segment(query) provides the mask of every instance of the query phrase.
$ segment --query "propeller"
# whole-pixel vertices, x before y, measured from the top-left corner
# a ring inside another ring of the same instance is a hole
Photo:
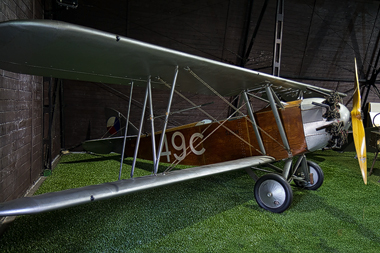
[[[355,59],[355,91],[353,95],[353,108],[351,112],[351,116],[353,135],[354,142],[358,160],[362,175],[365,184],[367,184],[367,166],[366,149],[365,134],[362,120],[361,111],[361,103],[359,83],[357,67],[356,58]]]

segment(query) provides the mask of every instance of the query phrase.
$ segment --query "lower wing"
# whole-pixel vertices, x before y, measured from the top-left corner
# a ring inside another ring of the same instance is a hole
[[[264,156],[257,156],[253,157],[249,157],[236,160],[186,169],[178,170],[160,174],[122,180],[96,185],[94,185],[38,195],[31,197],[26,197],[6,202],[0,204],[0,216],[12,216],[32,214],[55,210],[99,200],[120,196],[135,192],[154,188],[175,183],[222,173],[264,164],[275,161],[274,157]]]

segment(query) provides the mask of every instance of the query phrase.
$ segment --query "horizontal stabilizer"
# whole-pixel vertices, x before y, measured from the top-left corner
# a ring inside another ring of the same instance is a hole
[[[0,216],[12,216],[32,214],[59,209],[109,198],[123,195],[143,190],[151,189],[157,187],[171,184],[188,180],[217,174],[273,162],[275,158],[267,156],[256,156],[215,164],[174,171],[163,174],[151,175],[142,177],[134,178],[107,183],[66,190],[62,191],[43,194],[31,197],[27,197],[21,198],[0,204]]]
[[[83,148],[87,151],[99,154],[108,154],[112,152],[118,153],[121,154],[122,152],[124,137],[114,137],[110,138],[107,138],[99,139],[84,141],[82,144]]]

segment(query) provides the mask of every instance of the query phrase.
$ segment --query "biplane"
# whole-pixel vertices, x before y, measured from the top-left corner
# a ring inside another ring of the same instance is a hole
[[[294,181],[297,186],[312,190],[318,189],[323,183],[323,170],[315,163],[307,160],[305,154],[327,146],[339,145],[343,142],[350,124],[350,112],[342,103],[340,97],[345,95],[334,91],[278,77],[138,41],[117,35],[59,21],[45,20],[18,20],[0,23],[0,68],[18,73],[123,85],[131,85],[131,99],[134,86],[146,88],[140,124],[131,135],[126,128],[124,136],[84,142],[84,147],[95,152],[118,152],[122,154],[122,162],[125,156],[134,157],[129,179],[120,179],[122,165],[118,181],[21,198],[0,204],[0,216],[12,216],[39,213],[118,196],[183,181],[245,168],[249,173],[256,169],[270,172],[257,179],[254,188],[254,196],[259,206],[272,212],[283,212],[290,206],[293,196],[290,182]],[[179,95],[193,107],[199,109],[209,120],[168,129],[167,125],[171,112],[171,107],[174,94]],[[184,94],[192,93],[213,95],[234,109],[234,114],[223,120],[218,120],[187,98]],[[163,128],[155,131],[152,94],[153,89],[167,90],[169,94]],[[355,95],[352,121],[359,149],[359,161],[365,163],[365,144],[360,131],[360,96],[358,88]],[[153,160],[151,176],[133,177],[137,158]],[[152,127],[150,133],[142,133],[146,110]],[[253,100],[265,101],[264,109],[254,111],[252,106]],[[242,102],[237,106],[225,98],[232,96],[240,97]],[[164,172],[157,171],[160,162],[171,163]],[[172,170],[179,163],[195,166],[187,169]],[[283,169],[275,165],[275,161],[283,161]],[[366,164],[362,168],[363,176],[366,183]],[[124,121],[128,129],[130,111]],[[132,107],[130,99],[128,110]]]

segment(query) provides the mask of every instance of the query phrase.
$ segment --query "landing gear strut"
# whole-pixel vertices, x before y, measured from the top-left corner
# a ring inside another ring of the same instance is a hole
[[[295,178],[294,177],[294,182],[298,187],[302,187],[309,190],[317,190],[322,184],[324,180],[324,175],[322,170],[320,166],[314,162],[308,161],[307,160],[307,164],[309,172],[310,177],[309,175],[310,180],[309,181],[303,180],[299,180]],[[304,177],[305,172],[304,171],[303,173],[301,168],[297,168],[296,175],[298,177],[304,178],[305,176]]]

